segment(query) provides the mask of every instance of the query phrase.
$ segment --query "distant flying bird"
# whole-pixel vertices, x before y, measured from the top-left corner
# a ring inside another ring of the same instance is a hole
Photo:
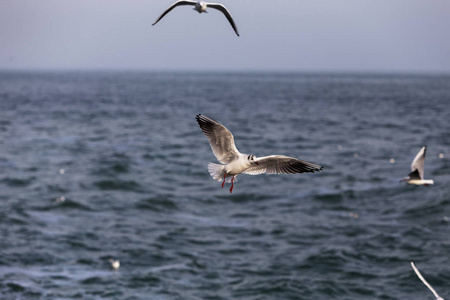
[[[443,298],[439,296],[432,286],[428,283],[419,271],[415,265],[414,262],[411,262],[411,265],[414,270],[416,274],[419,278],[430,290],[434,295],[436,298],[436,300],[444,300]]]
[[[151,25],[154,25],[158,23],[163,17],[173,9],[178,6],[185,5],[191,5],[196,7],[192,8],[200,13],[205,12],[203,13],[207,13],[206,9],[208,7],[216,9],[222,12],[228,20],[238,37],[239,33],[236,25],[231,15],[225,6],[219,3],[209,3],[202,1],[181,1],[181,0],[174,3]]]
[[[282,174],[311,173],[322,170],[322,166],[294,158],[281,155],[274,155],[257,158],[252,154],[243,154],[238,151],[235,145],[233,135],[227,128],[216,121],[206,116],[199,114],[196,119],[204,134],[208,137],[211,148],[218,161],[223,164],[208,163],[208,171],[214,180],[222,181],[222,189],[226,181],[231,183],[230,194],[233,189],[233,182],[236,176],[241,173],[252,175],[265,174]]]
[[[411,166],[411,171],[412,171],[408,176],[401,180],[401,182],[404,182],[415,185],[424,185],[426,186],[435,184],[434,183],[433,179],[428,180],[424,179],[424,164],[426,152],[426,146],[424,146],[418,153],[414,159]]]

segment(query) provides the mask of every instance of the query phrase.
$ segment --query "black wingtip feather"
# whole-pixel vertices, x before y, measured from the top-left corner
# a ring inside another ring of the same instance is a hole
[[[313,173],[321,171],[323,168],[322,166],[302,161],[299,161],[295,163],[284,168],[283,172],[290,174],[309,173]]]
[[[218,122],[208,117],[201,114],[197,114],[199,115],[196,115],[196,119],[200,126],[209,124],[210,125],[221,125]]]
[[[201,128],[202,126],[202,125],[208,121],[203,115],[199,114],[197,116],[196,114],[196,119],[198,123],[200,126]]]
[[[206,135],[211,134],[214,132],[214,128],[217,126],[220,126],[220,124],[216,121],[206,116],[199,114],[197,116],[196,114],[196,119],[201,129],[204,133]]]

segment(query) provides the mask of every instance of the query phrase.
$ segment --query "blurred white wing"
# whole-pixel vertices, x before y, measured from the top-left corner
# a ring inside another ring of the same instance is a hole
[[[234,138],[232,134],[226,127],[222,125],[218,122],[206,116],[200,114],[195,117],[198,123],[204,134],[208,137],[212,150],[218,161],[223,164],[227,164],[232,161],[237,159],[240,154],[236,147],[234,142]]]
[[[253,164],[247,169],[242,173],[251,175],[266,174],[286,174],[307,173],[311,173],[322,170],[324,168],[319,165],[294,158],[281,155],[273,155],[255,159],[258,164]]]
[[[410,178],[417,177],[417,176],[416,169],[421,180],[422,179],[424,178],[424,164],[426,152],[426,146],[424,146],[418,153],[414,159],[411,166],[411,171]]]
[[[444,300],[443,298],[439,296],[432,286],[428,283],[419,271],[415,265],[414,262],[411,262],[411,265],[414,270],[416,274],[419,278],[430,290],[433,293],[437,300]]]

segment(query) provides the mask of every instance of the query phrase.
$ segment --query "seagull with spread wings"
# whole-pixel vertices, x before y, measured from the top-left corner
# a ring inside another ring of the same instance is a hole
[[[324,169],[319,165],[283,155],[272,155],[258,158],[252,154],[243,154],[239,152],[235,145],[233,135],[227,128],[216,121],[206,116],[200,114],[195,117],[203,132],[208,138],[213,152],[220,164],[208,163],[208,171],[214,180],[222,181],[222,189],[226,181],[231,182],[230,194],[234,186],[233,182],[236,176],[242,173],[251,175],[266,174],[281,174],[312,173]]]
[[[404,182],[415,185],[424,185],[426,186],[435,184],[433,183],[435,182],[431,179],[423,179],[424,177],[424,164],[426,152],[427,147],[425,145],[418,153],[414,159],[411,166],[411,172],[408,176],[401,180],[401,182]]]
[[[174,3],[151,25],[154,25],[158,23],[162,18],[177,6],[188,5],[194,6],[194,10],[198,11],[200,13],[207,13],[206,9],[209,7],[209,8],[213,8],[218,10],[222,12],[225,16],[231,25],[238,37],[239,33],[236,25],[231,15],[225,6],[219,3],[209,3],[202,1],[183,1],[181,0]]]

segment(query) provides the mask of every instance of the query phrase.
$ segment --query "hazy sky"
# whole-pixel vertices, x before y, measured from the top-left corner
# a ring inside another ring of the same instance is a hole
[[[237,37],[225,17],[218,10],[210,9],[208,14],[199,14],[187,6],[175,8],[155,26],[151,25],[157,18],[175,0],[0,0],[0,69],[117,69],[174,70],[276,70],[299,71],[365,71],[388,72],[441,72],[450,73],[450,0],[308,0],[223,0],[235,20],[241,35]]]

